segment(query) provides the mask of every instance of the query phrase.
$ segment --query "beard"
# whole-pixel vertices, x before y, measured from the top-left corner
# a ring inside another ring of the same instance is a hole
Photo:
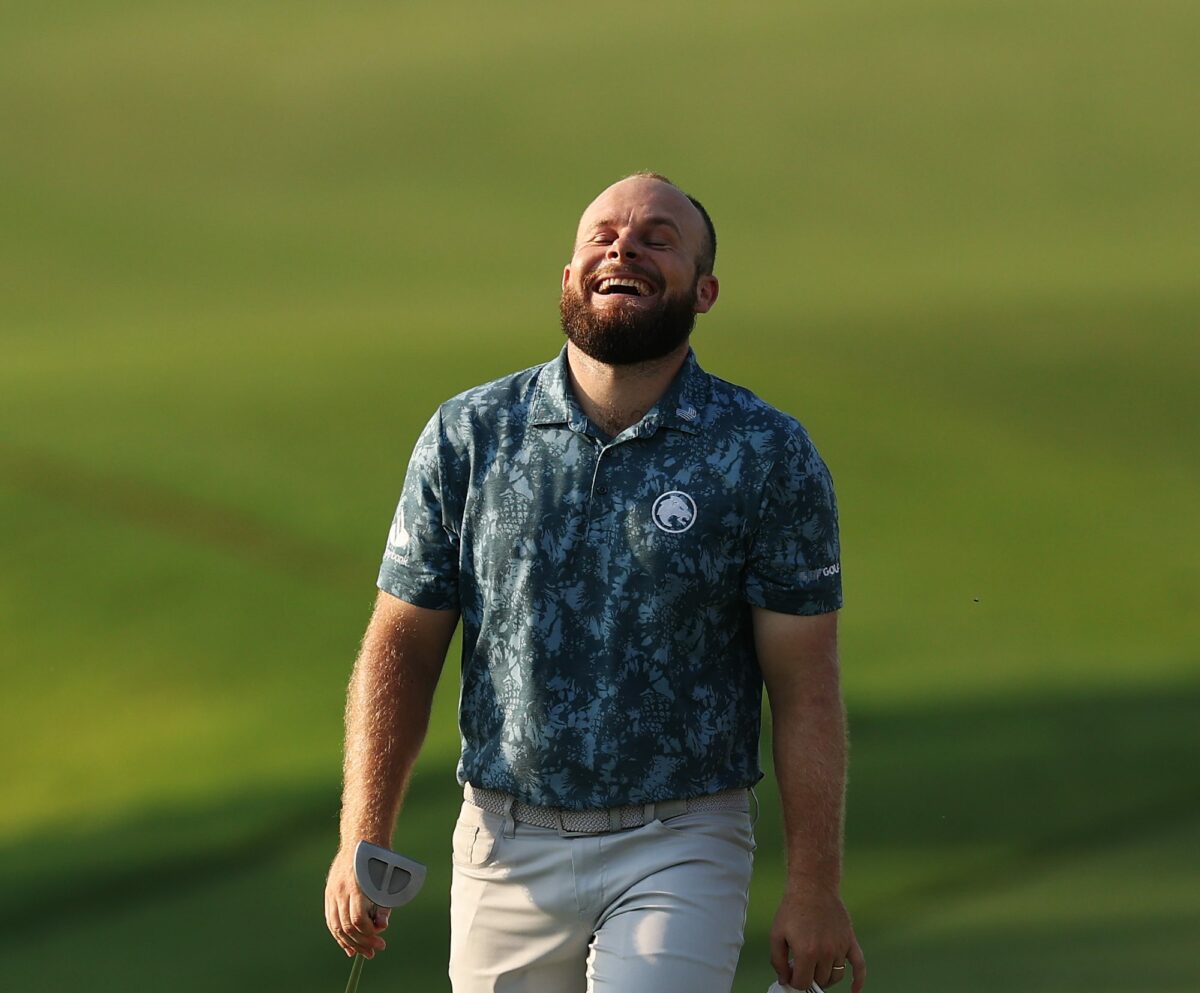
[[[560,301],[561,326],[568,339],[585,354],[598,362],[615,366],[636,364],[660,358],[674,351],[689,338],[695,323],[694,307],[699,278],[698,273],[689,292],[675,295],[664,295],[654,308],[616,306],[599,312],[591,307],[586,291],[569,284],[563,291]]]

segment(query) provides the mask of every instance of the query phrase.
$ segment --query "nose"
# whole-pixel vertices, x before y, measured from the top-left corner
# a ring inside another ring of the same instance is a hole
[[[634,259],[638,257],[635,240],[628,232],[620,232],[607,249],[606,256],[609,260],[618,261],[624,258]]]

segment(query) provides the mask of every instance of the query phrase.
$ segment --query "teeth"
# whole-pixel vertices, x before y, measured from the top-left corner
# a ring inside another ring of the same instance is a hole
[[[651,285],[642,280],[626,277],[619,278],[608,278],[601,280],[597,287],[597,292],[604,293],[614,287],[619,286],[634,289],[641,296],[650,296],[653,291]]]

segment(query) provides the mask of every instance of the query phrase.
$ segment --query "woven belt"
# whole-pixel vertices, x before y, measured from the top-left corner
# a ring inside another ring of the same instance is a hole
[[[496,814],[510,814],[513,821],[572,834],[598,834],[643,826],[656,820],[664,820],[691,812],[704,811],[749,810],[748,790],[739,788],[694,798],[637,805],[579,810],[531,805],[514,799],[502,791],[475,787],[467,783],[464,790],[465,800],[483,810]]]

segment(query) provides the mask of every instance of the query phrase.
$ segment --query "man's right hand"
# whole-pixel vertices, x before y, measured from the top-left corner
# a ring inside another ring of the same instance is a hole
[[[360,890],[355,875],[353,850],[340,849],[333,860],[327,880],[325,895],[325,916],[327,925],[334,938],[349,956],[360,954],[369,959],[387,946],[379,935],[387,926],[391,908],[375,907]]]
[[[345,776],[339,834],[342,842],[330,868],[325,893],[325,919],[332,936],[350,957],[357,953],[369,958],[386,946],[379,934],[386,928],[391,909],[374,907],[357,886],[353,856],[360,838],[388,847],[406,784],[427,728],[437,680],[458,619],[458,611],[421,608],[380,591],[350,680],[346,711]]]

